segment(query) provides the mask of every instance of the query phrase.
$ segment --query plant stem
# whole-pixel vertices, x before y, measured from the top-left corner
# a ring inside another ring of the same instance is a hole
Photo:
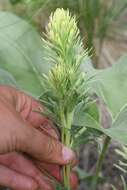
[[[93,179],[91,187],[93,187],[90,189],[95,190],[96,190],[97,185],[98,181],[99,174],[102,167],[103,161],[105,157],[105,155],[107,151],[107,149],[111,139],[110,137],[106,136],[105,141],[104,139],[103,147],[101,153],[97,162],[97,165],[95,175]]]
[[[70,131],[72,123],[73,115],[73,113],[67,113],[65,117],[65,115],[63,111],[61,109],[61,116],[62,130],[61,139],[63,144],[68,147],[70,148],[71,144],[71,136]],[[63,179],[64,187],[69,190],[70,190],[70,165],[65,165],[67,166],[63,166]]]

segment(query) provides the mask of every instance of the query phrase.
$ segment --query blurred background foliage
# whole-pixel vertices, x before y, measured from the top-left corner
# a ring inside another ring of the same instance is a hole
[[[28,20],[36,26],[37,26],[40,31],[44,30],[46,24],[48,20],[48,15],[57,8],[60,7],[71,10],[72,14],[76,14],[78,19],[78,23],[82,36],[84,40],[84,47],[89,49],[89,52],[92,57],[93,62],[96,68],[100,68],[104,67],[100,63],[107,59],[109,65],[113,63],[118,56],[116,52],[115,55],[110,54],[110,50],[112,47],[116,48],[116,43],[121,42],[118,40],[124,40],[127,35],[126,32],[127,25],[126,21],[127,15],[127,0],[106,0],[108,1],[102,0],[45,0],[7,0],[10,4],[8,8],[20,16]],[[125,51],[124,46],[122,44],[124,51]],[[116,51],[119,52],[119,50]],[[107,63],[104,64],[107,65]]]

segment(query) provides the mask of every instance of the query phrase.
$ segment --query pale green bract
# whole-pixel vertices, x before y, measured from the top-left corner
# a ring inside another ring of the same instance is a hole
[[[55,64],[49,72],[49,75],[47,76],[43,74],[43,80],[45,88],[45,91],[41,97],[41,100],[49,110],[51,112],[56,115],[56,120],[60,119],[60,110],[62,109],[64,112],[69,113],[73,112],[76,105],[82,101],[87,101],[86,94],[86,80],[85,73],[80,72],[80,66],[87,57],[87,52],[83,50],[83,45],[80,37],[80,33],[77,27],[76,18],[71,16],[69,12],[62,9],[57,9],[55,13],[50,16],[50,20],[48,25],[47,30],[46,40],[42,38],[44,45],[44,58],[45,62]],[[61,125],[61,123],[58,124]]]

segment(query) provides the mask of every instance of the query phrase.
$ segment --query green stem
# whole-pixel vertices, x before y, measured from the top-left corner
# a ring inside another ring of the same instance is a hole
[[[73,113],[67,113],[66,117],[64,113],[61,108],[61,116],[62,130],[61,139],[63,144],[68,147],[71,148],[71,136],[70,131],[72,123],[73,115]],[[70,190],[70,165],[65,165],[67,166],[63,166],[63,179],[64,187],[69,190]]]
[[[65,172],[64,179],[64,186],[69,190],[70,190],[70,165],[65,165],[63,169],[63,172]],[[65,138],[66,136],[64,144],[68,147],[70,148],[70,137],[71,139],[70,135],[70,131],[66,131],[66,133]]]
[[[101,153],[97,162],[96,172],[95,173],[95,177],[93,179],[91,187],[93,187],[90,189],[95,190],[96,190],[97,185],[100,171],[102,167],[103,161],[105,157],[105,155],[107,151],[107,149],[111,139],[110,137],[106,136],[105,141],[104,139],[103,147]]]

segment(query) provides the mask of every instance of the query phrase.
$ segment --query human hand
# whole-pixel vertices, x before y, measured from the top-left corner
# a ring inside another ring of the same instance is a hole
[[[52,185],[51,180],[38,170],[33,163],[22,155],[18,153],[12,153],[13,151],[17,151],[24,152],[32,156],[41,170],[49,170],[52,175],[58,179],[60,179],[60,167],[57,165],[62,165],[75,162],[75,157],[73,152],[62,145],[59,141],[55,131],[51,126],[52,125],[48,120],[48,129],[45,130],[44,124],[47,122],[47,119],[32,111],[34,109],[40,109],[40,105],[37,101],[13,88],[2,86],[0,88],[0,122],[1,120],[0,129],[1,130],[0,137],[0,153],[2,154],[0,157],[0,185],[8,186],[14,189],[19,189],[23,190],[28,189],[36,189],[39,187],[47,190],[51,188]],[[36,129],[43,129],[43,133],[38,130]],[[51,168],[52,168],[54,173],[53,174]],[[42,128],[39,126],[43,126]]]

